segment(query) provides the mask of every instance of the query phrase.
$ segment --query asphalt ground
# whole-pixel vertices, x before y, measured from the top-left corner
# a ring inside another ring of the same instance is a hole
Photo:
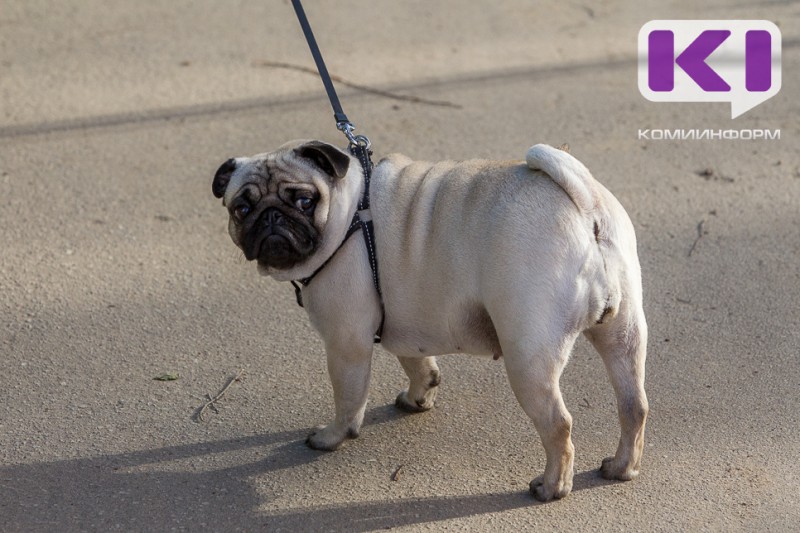
[[[528,482],[544,468],[544,454],[531,424],[513,398],[501,362],[459,355],[440,358],[443,380],[435,410],[410,417],[392,406],[406,379],[394,357],[377,348],[363,435],[334,453],[313,452],[302,443],[310,428],[328,421],[334,412],[322,346],[289,286],[259,276],[228,239],[225,212],[211,194],[212,173],[227,157],[264,152],[294,138],[317,138],[342,144],[319,79],[303,70],[313,65],[288,2],[4,1],[0,7],[0,391],[0,529],[7,531],[213,531],[530,530],[736,530],[793,531],[800,522],[800,361],[800,136],[799,2],[536,2],[308,2],[304,3],[350,119],[372,140],[377,156],[400,151],[416,159],[521,158],[532,143],[565,143],[624,204],[637,229],[650,337],[646,385],[651,406],[642,475],[629,483],[606,482],[595,472],[602,458],[614,453],[618,431],[613,395],[599,356],[582,340],[561,381],[566,403],[574,418],[575,482],[573,493],[559,502],[539,505],[527,492]],[[636,82],[636,39],[640,26],[651,19],[769,19],[783,32],[781,93],[732,122],[727,103],[652,103],[640,96]],[[651,140],[638,138],[639,129],[780,129],[781,140]],[[242,370],[243,374],[199,423],[198,409]],[[174,382],[152,379],[172,372]]]

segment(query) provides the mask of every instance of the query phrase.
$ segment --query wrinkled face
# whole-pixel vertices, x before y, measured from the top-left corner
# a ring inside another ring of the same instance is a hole
[[[212,188],[215,196],[222,199],[229,213],[229,232],[234,242],[243,251],[247,261],[256,260],[261,270],[267,272],[289,270],[310,258],[320,247],[330,208],[331,193],[346,174],[350,160],[349,156],[334,146],[316,141],[249,158],[230,159],[221,166],[215,176]]]

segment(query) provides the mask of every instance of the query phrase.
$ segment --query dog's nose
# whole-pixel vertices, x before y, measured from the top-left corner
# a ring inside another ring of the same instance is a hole
[[[276,208],[271,208],[266,212],[265,221],[266,225],[271,226],[275,225],[276,226],[284,225],[285,219],[284,215]]]

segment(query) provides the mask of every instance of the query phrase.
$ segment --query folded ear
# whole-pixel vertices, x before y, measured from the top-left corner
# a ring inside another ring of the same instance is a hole
[[[224,195],[232,175],[236,168],[236,161],[232,158],[229,159],[220,166],[215,175],[212,185],[212,192],[216,198],[222,198]]]
[[[332,145],[318,141],[311,141],[295,149],[296,156],[309,160],[322,171],[333,178],[338,179],[342,178],[346,175],[350,162],[350,157],[338,148]]]

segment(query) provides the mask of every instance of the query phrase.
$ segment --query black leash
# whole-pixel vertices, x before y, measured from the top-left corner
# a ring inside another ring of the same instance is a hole
[[[373,164],[371,160],[371,143],[365,135],[353,135],[355,127],[348,119],[343,110],[300,0],[291,1],[333,109],[337,129],[341,130],[349,141],[349,150],[353,156],[357,158],[362,166],[365,184],[362,197],[343,241],[329,259],[307,278],[298,280],[302,286],[307,286],[313,279],[330,261],[336,253],[356,231],[361,230],[365,243],[373,276],[373,281],[379,297],[381,310],[381,320],[378,330],[375,334],[375,343],[380,343],[385,317],[382,293],[380,286],[373,223],[370,216],[365,221],[360,213],[366,214],[370,208],[369,193]],[[303,307],[302,290],[296,281],[292,281],[295,291],[298,305]]]
[[[300,0],[292,0],[292,4],[314,60],[333,109],[337,128],[343,132],[350,142],[351,146],[355,145],[364,144],[369,148],[369,141],[365,136],[361,135],[356,136],[352,133],[355,127],[348,119],[344,112],[325,64]]]

